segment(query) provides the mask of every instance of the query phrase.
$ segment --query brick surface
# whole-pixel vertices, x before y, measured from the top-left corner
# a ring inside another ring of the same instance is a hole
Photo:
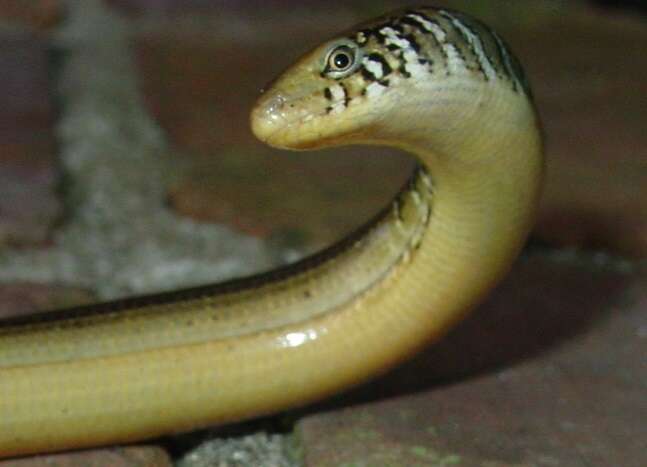
[[[27,33],[3,33],[0,42],[0,83],[0,189],[0,245],[7,242],[15,244],[42,243],[48,236],[51,225],[60,213],[60,205],[56,195],[55,141],[53,133],[54,113],[50,94],[47,43]]]
[[[544,29],[525,34],[526,40],[514,41],[519,53],[526,63],[535,91],[546,134],[548,163],[547,182],[537,231],[545,240],[565,245],[611,249],[630,256],[647,257],[647,133],[643,130],[647,114],[647,83],[641,51],[647,49],[647,29],[642,22],[630,17],[595,10],[588,13],[563,18],[552,25],[549,33]]]
[[[304,0],[289,2],[285,0],[220,0],[216,1],[212,0],[104,0],[109,4],[119,10],[132,15],[158,14],[162,13],[175,14],[189,10],[215,11],[230,10],[234,9],[238,7],[243,8],[250,7],[254,8],[271,6],[272,7],[279,7],[283,4],[290,3],[304,3]],[[311,3],[317,3],[317,0],[311,0]]]
[[[67,307],[91,302],[95,300],[91,293],[78,289],[30,283],[22,283],[4,284],[0,283],[0,319],[52,309]]]
[[[0,461],[0,467],[120,467],[168,467],[172,466],[169,456],[162,449],[152,446],[134,446],[130,447],[117,448],[48,455],[4,461]]]
[[[34,30],[41,31],[48,30],[55,26],[60,21],[64,14],[64,8],[61,0],[3,0],[0,3],[0,20],[5,22],[19,25]]]

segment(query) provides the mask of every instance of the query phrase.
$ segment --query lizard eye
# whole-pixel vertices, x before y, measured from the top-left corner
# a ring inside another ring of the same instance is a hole
[[[354,72],[357,68],[360,62],[360,52],[357,46],[345,43],[339,44],[331,48],[326,57],[323,73],[324,75],[334,79],[344,78]]]
[[[341,46],[334,50],[331,54],[328,60],[328,66],[331,70],[338,71],[342,72],[347,70],[352,64],[354,60],[354,53],[349,47],[345,46]]]

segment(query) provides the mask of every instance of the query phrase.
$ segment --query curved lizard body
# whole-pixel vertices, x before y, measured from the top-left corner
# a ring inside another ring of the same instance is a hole
[[[421,164],[392,203],[360,231],[320,254],[283,269],[227,283],[8,320],[0,324],[0,457],[133,441],[274,412],[320,399],[384,371],[434,340],[467,313],[506,272],[522,246],[533,219],[543,171],[542,150],[536,115],[521,69],[501,39],[490,29],[461,13],[430,8],[397,11],[346,32],[316,48],[291,67],[261,96],[250,117],[255,135],[272,146],[289,149],[307,149],[350,144],[386,144],[413,153]]]

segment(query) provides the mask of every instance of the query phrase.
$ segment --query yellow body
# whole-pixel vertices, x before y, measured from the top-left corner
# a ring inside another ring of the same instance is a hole
[[[544,166],[535,112],[516,64],[493,33],[465,16],[431,9],[398,12],[364,25],[317,48],[292,67],[262,96],[252,114],[252,126],[257,137],[277,147],[300,149],[355,143],[392,145],[416,154],[422,166],[389,208],[368,227],[341,245],[286,270],[220,285],[55,313],[48,317],[0,323],[0,457],[134,441],[273,412],[314,401],[380,373],[437,338],[474,306],[507,270],[523,244],[533,218]],[[408,28],[418,45],[396,41],[399,31]],[[380,71],[373,62],[377,53],[388,62]],[[346,68],[346,60],[337,54],[349,53],[352,67]]]

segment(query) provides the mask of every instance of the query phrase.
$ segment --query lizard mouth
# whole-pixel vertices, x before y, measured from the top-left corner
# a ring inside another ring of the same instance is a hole
[[[251,113],[250,120],[252,131],[257,138],[271,146],[283,149],[306,149],[312,146],[307,142],[316,139],[322,130],[317,130],[313,127],[317,119],[326,115],[325,107],[319,108],[308,101],[312,94],[296,95],[289,96],[280,90],[275,90],[262,94]]]

